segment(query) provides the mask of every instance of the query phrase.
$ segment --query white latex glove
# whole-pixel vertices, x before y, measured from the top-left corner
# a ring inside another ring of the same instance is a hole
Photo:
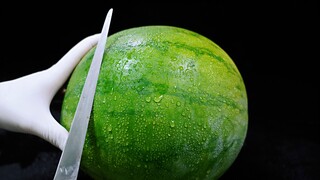
[[[91,48],[97,44],[100,34],[89,36],[81,41],[76,45],[54,65],[48,69],[38,72],[13,80],[0,83],[0,127],[7,130],[17,132],[32,134],[44,139],[62,150],[63,150],[68,134],[67,130],[63,127],[55,120],[50,111],[50,104],[57,91],[59,90],[66,81],[75,67],[81,59]]]

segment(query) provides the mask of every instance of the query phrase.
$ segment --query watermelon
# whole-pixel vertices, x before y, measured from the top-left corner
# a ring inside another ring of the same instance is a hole
[[[81,162],[81,169],[95,179],[217,179],[232,165],[241,150],[246,136],[248,121],[247,97],[244,82],[240,73],[235,64],[225,51],[211,40],[195,32],[180,27],[164,26],[143,26],[128,29],[115,33],[109,37],[105,47],[105,51],[96,91]],[[61,124],[69,130],[94,52],[95,47],[85,55],[72,74],[68,83],[62,107]]]

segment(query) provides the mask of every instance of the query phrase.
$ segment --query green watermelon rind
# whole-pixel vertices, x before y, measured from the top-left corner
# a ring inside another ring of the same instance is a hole
[[[246,136],[248,120],[247,107],[247,97],[244,82],[236,66],[229,56],[216,44],[202,35],[182,28],[167,26],[146,26],[124,30],[109,36],[100,73],[81,163],[81,168],[96,179],[217,179],[229,168],[238,155],[244,142]],[[61,118],[62,125],[69,129],[93,55],[95,48],[92,48],[83,58],[73,73],[68,84],[63,104]]]

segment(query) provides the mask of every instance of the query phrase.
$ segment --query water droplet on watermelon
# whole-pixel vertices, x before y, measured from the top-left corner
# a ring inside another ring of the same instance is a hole
[[[147,103],[151,102],[151,97],[146,97],[146,102],[149,102]]]
[[[110,132],[112,131],[112,126],[110,126],[112,125],[108,126],[107,130]]]
[[[181,102],[180,104],[179,100],[176,104],[178,107],[181,106]]]
[[[173,127],[171,128],[175,127],[175,122],[173,121],[170,122],[170,127]]]

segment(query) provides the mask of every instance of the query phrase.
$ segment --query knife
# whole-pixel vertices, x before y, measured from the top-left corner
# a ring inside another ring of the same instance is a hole
[[[106,43],[112,15],[113,10],[112,8],[108,11],[102,30],[101,35],[96,48],[90,67],[77,107],[71,126],[65,147],[60,158],[58,166],[55,173],[54,180],[73,180],[77,179],[81,158],[86,135],[88,125],[92,108],[94,96],[95,92],[101,65]]]

